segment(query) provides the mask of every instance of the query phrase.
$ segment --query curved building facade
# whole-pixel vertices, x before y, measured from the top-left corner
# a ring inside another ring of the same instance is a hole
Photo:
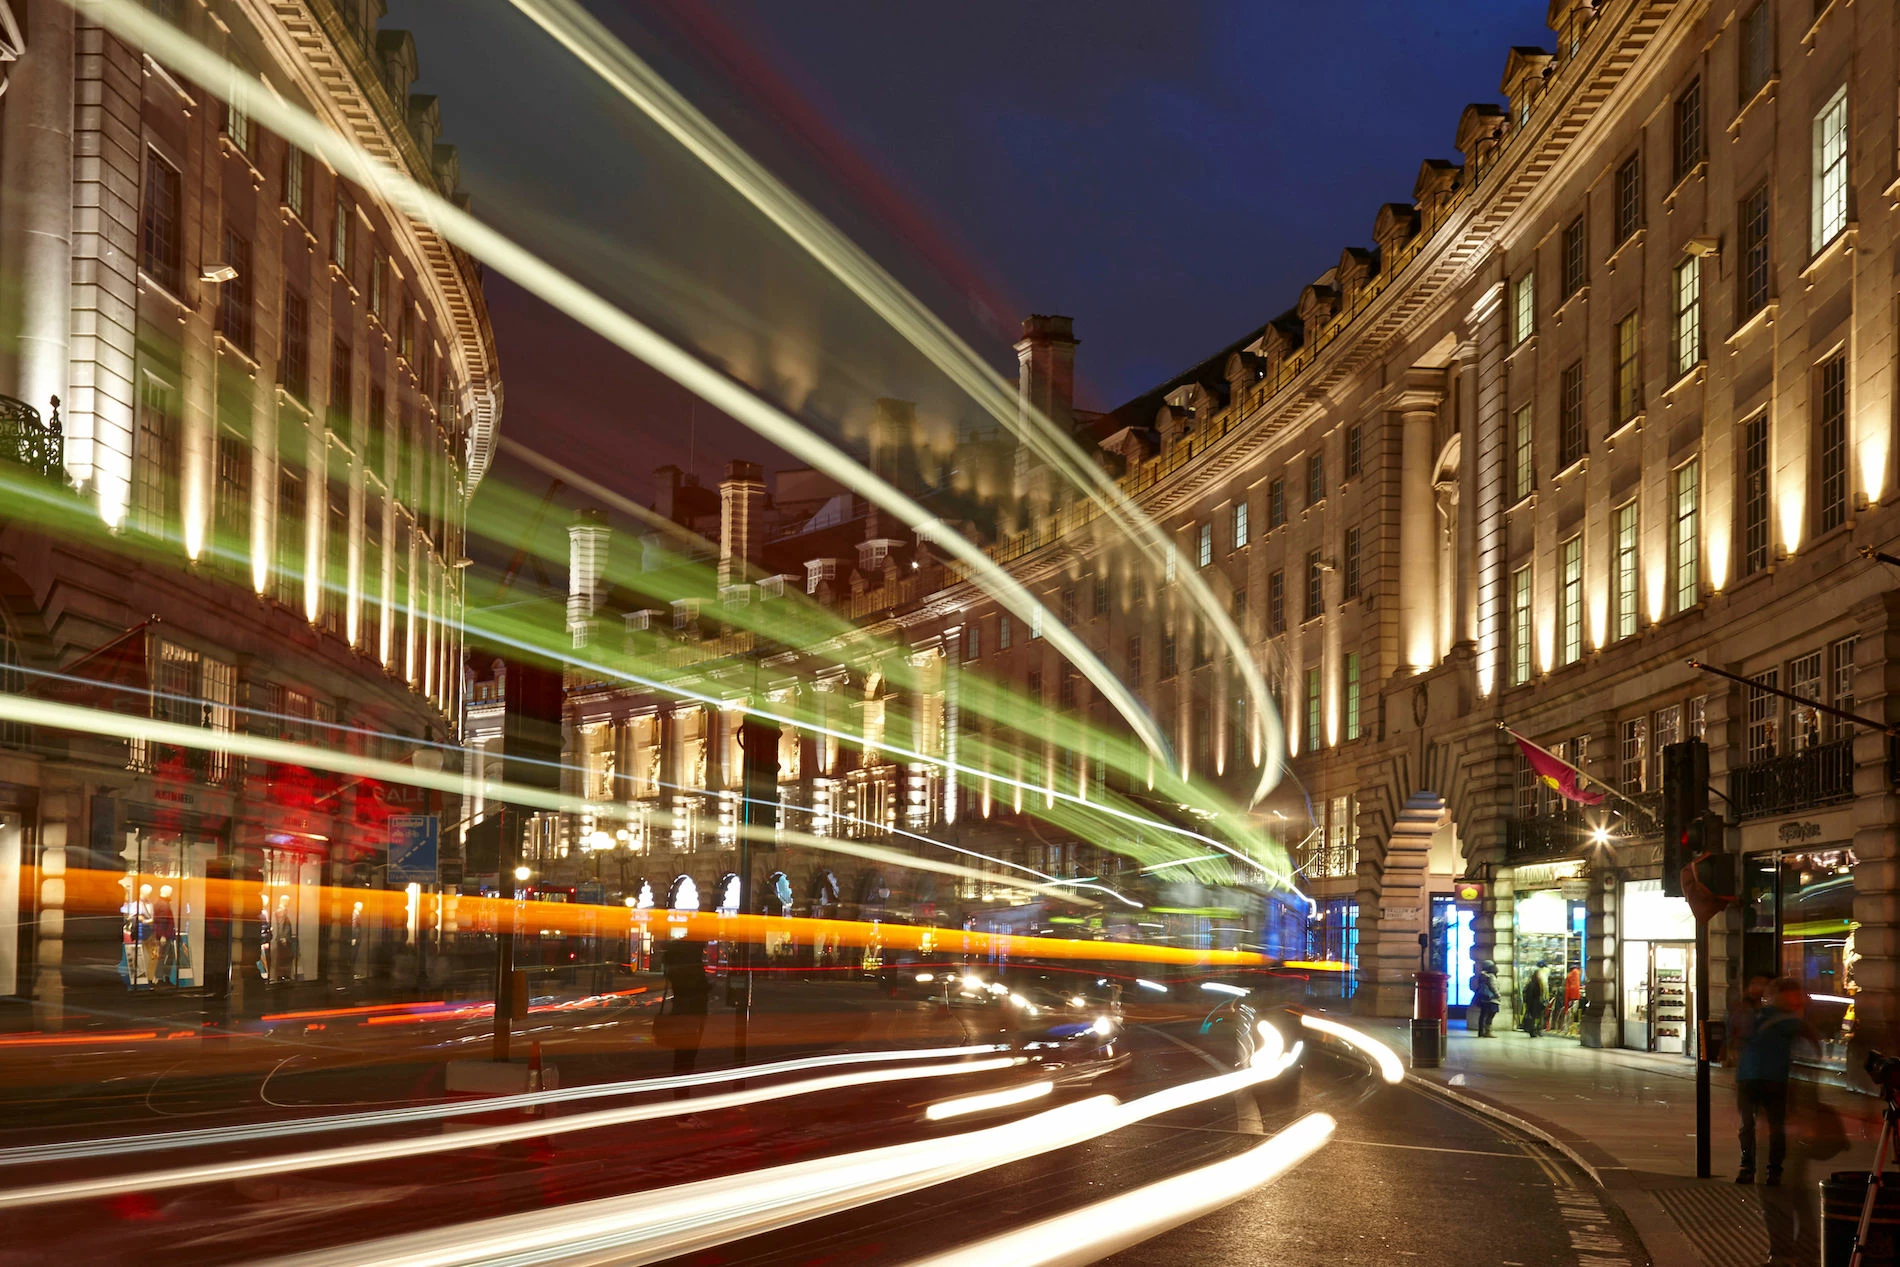
[[[238,996],[242,1008],[373,979],[403,952],[404,931],[370,927],[340,905],[349,886],[382,886],[390,814],[444,809],[421,794],[245,757],[241,736],[290,739],[438,768],[458,738],[464,508],[492,453],[502,391],[477,265],[445,241],[58,0],[0,0],[13,53],[0,106],[0,580],[9,693],[227,732],[235,748],[188,746],[9,722],[0,733],[0,968],[0,997],[32,1002],[40,1018],[181,990]],[[455,148],[442,142],[435,99],[413,93],[417,52],[407,32],[378,29],[381,0],[220,1],[145,6],[219,52],[243,75],[452,197],[458,193]],[[240,881],[231,911],[212,910],[220,876]]]

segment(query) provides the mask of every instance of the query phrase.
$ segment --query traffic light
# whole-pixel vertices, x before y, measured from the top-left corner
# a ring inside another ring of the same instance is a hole
[[[1722,838],[1719,815],[1712,838],[1705,821],[1709,816],[1708,783],[1708,747],[1702,740],[1690,740],[1663,747],[1663,835],[1662,892],[1669,897],[1682,897],[1680,871],[1687,861],[1702,850],[1704,840],[1713,840],[1712,848],[1720,850]]]

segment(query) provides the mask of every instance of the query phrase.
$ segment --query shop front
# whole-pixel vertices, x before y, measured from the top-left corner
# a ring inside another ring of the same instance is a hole
[[[111,841],[111,852],[121,870],[117,896],[119,928],[116,976],[126,990],[138,992],[196,988],[206,983],[207,915],[211,880],[220,860],[228,854],[229,819],[167,803],[119,802],[111,796],[99,796],[94,803],[95,829]]]
[[[1843,811],[1744,827],[1742,874],[1742,979],[1758,974],[1799,980],[1808,993],[1807,1019],[1820,1035],[1818,1052],[1797,1055],[1834,1072],[1845,1072],[1848,1045],[1854,1033],[1857,960],[1853,870],[1858,861],[1848,842],[1852,825]]]
[[[1517,991],[1513,1011],[1521,1025],[1526,1020],[1524,991],[1533,974],[1541,970],[1545,984],[1541,1023],[1544,1033],[1580,1037],[1585,1000],[1583,994],[1586,915],[1589,884],[1584,863],[1580,858],[1555,862],[1519,865],[1515,870],[1512,913],[1515,978]]]
[[[1686,900],[1663,895],[1661,879],[1629,880],[1622,885],[1620,912],[1621,946],[1620,978],[1623,1046],[1637,1050],[1694,1057],[1695,920]]]

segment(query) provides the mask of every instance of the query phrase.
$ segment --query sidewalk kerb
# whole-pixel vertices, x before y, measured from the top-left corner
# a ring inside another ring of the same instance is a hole
[[[1408,1071],[1406,1082],[1482,1113],[1543,1141],[1561,1152],[1582,1170],[1601,1188],[1610,1189],[1603,1176],[1605,1170],[1628,1170],[1625,1166],[1593,1161],[1547,1126],[1483,1098],[1458,1091],[1439,1081]]]

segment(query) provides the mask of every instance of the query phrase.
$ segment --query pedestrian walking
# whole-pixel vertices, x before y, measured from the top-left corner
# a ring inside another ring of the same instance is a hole
[[[1523,988],[1523,1016],[1520,1027],[1529,1037],[1536,1038],[1542,1033],[1548,996],[1548,962],[1540,959],[1534,970],[1528,975]]]
[[[656,1041],[673,1049],[673,1072],[675,1076],[689,1075],[695,1067],[709,1008],[711,986],[706,974],[703,943],[681,940],[669,942],[662,956],[663,972],[672,998],[662,1007],[670,1007],[670,1013],[655,1018]],[[677,1087],[673,1098],[687,1098],[687,1088]]]
[[[1749,975],[1740,997],[1732,997],[1726,1020],[1726,1042],[1722,1063],[1730,1068],[1737,1065],[1740,1053],[1753,1033],[1771,977],[1768,973],[1758,972]]]
[[[1483,1037],[1492,1037],[1492,1024],[1500,1008],[1500,996],[1497,984],[1495,961],[1483,960],[1478,965],[1471,978],[1471,991],[1474,1005],[1478,1013],[1478,1036]]]
[[[1564,986],[1564,1006],[1562,1023],[1566,1033],[1570,1032],[1570,1028],[1578,1019],[1577,1013],[1582,999],[1582,979],[1580,967],[1572,966],[1566,974]]]
[[[1752,1183],[1755,1177],[1757,1116],[1766,1118],[1768,1153],[1762,1205],[1769,1243],[1769,1263],[1784,1264],[1813,1261],[1812,1246],[1805,1246],[1813,1213],[1804,1209],[1809,1197],[1806,1169],[1810,1157],[1829,1157],[1846,1145],[1838,1119],[1816,1101],[1804,1108],[1800,1144],[1789,1149],[1790,1076],[1798,1045],[1815,1043],[1817,1035],[1804,1019],[1806,995],[1799,981],[1782,977],[1768,985],[1761,1008],[1739,1053],[1736,1084],[1740,1123],[1741,1163],[1736,1182]]]

